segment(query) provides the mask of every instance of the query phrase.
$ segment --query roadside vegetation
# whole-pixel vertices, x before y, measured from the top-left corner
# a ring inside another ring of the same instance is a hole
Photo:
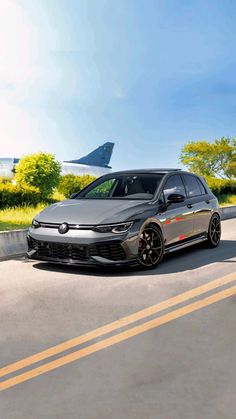
[[[188,168],[188,170],[202,176],[209,178],[236,180],[236,139],[228,137],[223,137],[219,139],[215,139],[213,142],[201,141],[191,141],[184,145],[181,151],[180,160],[181,163]]]
[[[31,206],[25,206],[13,208],[6,208],[0,210],[0,231],[4,231],[16,229],[21,229],[28,228],[31,224],[32,220],[35,216],[37,214],[45,208],[46,204],[39,204],[35,207]]]
[[[92,182],[97,178],[95,177],[90,175],[76,176],[72,174],[66,174],[68,175],[61,176],[57,187],[58,192],[62,194],[67,198],[69,198],[72,194],[77,192],[79,191]]]
[[[221,207],[230,206],[235,205],[236,207],[236,195],[221,195],[219,198],[219,203]]]
[[[181,151],[180,162],[190,171],[204,177],[213,192],[217,197],[221,206],[236,205],[236,139],[227,137],[223,137],[219,139],[215,139],[213,142],[201,141],[191,141],[184,145]]]
[[[89,175],[77,176],[70,174],[60,176],[60,164],[52,154],[44,153],[37,153],[22,158],[16,167],[13,180],[0,178],[0,231],[14,229],[27,228],[36,214],[50,204],[69,198],[73,193],[78,192],[97,178]],[[192,141],[186,144],[181,150],[180,161],[188,170],[204,177],[215,195],[217,196],[221,206],[236,205],[236,139],[222,137],[210,143],[206,141]]]
[[[55,159],[53,155],[46,153],[39,153],[32,155],[23,157],[16,167],[13,179],[0,178],[0,231],[25,228],[29,227],[35,215],[48,205],[65,199],[70,197],[72,193],[78,192],[90,183],[95,180],[95,177],[89,175],[77,176],[70,174],[64,176],[60,176],[60,164]]]

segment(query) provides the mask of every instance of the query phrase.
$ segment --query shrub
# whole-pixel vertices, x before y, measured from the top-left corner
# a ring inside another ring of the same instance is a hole
[[[90,175],[86,175],[78,176],[71,174],[67,174],[65,175],[60,177],[58,188],[57,188],[59,192],[63,194],[66,198],[69,198],[72,194],[80,191],[81,190],[96,179],[96,177]]]
[[[236,194],[236,180],[225,179],[221,179],[212,177],[207,177],[206,180],[213,193],[217,196],[223,195]]]
[[[12,207],[16,207],[28,205],[35,206],[40,203],[45,202],[47,205],[55,201],[51,199],[45,199],[40,192],[37,191],[32,188],[22,189],[14,185],[10,184],[5,185],[0,183],[0,208]]]
[[[7,177],[4,177],[0,176],[0,185],[3,184],[11,184],[12,183],[12,179]]]
[[[52,154],[44,153],[38,153],[36,154],[28,155],[22,158],[19,162],[16,167],[16,173],[15,178],[18,186],[24,189],[33,188],[44,198],[50,197],[52,195],[53,191],[58,184],[60,176],[61,164],[56,160]]]

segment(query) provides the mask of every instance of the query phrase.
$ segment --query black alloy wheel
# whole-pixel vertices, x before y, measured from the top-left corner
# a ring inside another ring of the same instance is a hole
[[[211,219],[210,221],[208,233],[208,245],[213,248],[218,246],[220,241],[221,235],[221,223],[220,218],[218,214],[214,214]]]
[[[163,237],[160,231],[157,227],[151,225],[146,227],[142,233],[140,237],[139,245],[138,260],[141,267],[148,269],[152,269],[156,267],[161,261],[163,257],[164,251],[164,242]]]

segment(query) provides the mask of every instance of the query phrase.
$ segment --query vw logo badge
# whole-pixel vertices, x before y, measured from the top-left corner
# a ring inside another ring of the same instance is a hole
[[[63,223],[59,225],[58,232],[61,234],[65,234],[69,229],[69,227],[67,223]]]

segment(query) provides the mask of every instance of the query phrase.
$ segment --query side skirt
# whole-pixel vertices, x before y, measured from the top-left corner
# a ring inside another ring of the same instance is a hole
[[[202,235],[202,236],[195,238],[183,243],[178,243],[180,244],[173,245],[167,248],[165,248],[164,253],[165,254],[169,253],[182,249],[207,240],[207,236],[206,235]]]

